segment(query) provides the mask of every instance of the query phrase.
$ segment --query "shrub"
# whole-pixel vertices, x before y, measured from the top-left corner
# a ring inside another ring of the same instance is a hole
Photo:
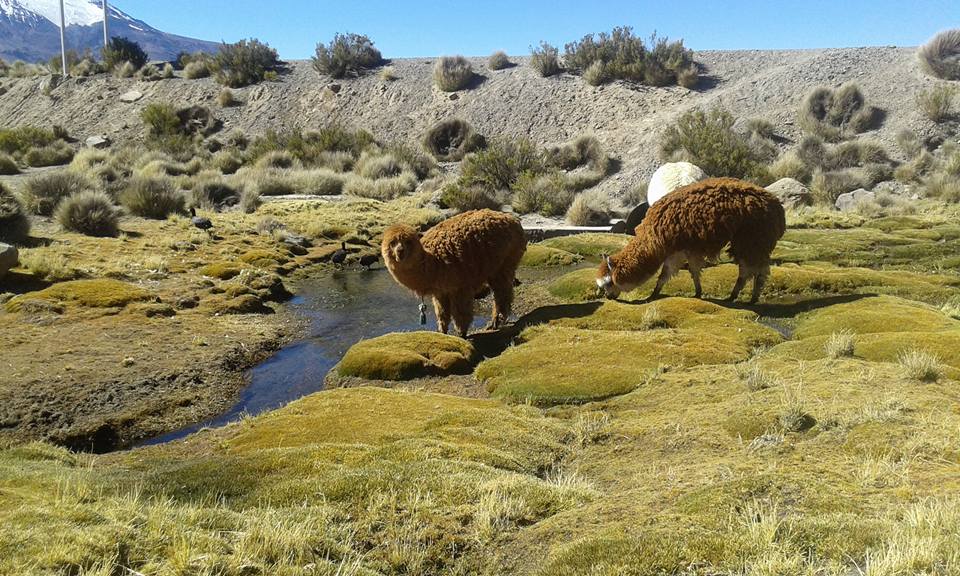
[[[800,111],[800,124],[802,129],[830,141],[834,141],[845,135],[861,133],[873,127],[880,118],[880,111],[866,104],[865,98],[857,85],[848,83],[835,90],[825,87],[819,87],[813,90],[802,103]]]
[[[235,187],[232,186],[222,179],[218,178],[205,179],[195,184],[191,192],[191,206],[196,207],[202,207],[212,209],[227,205],[235,204],[238,199],[238,193]]]
[[[231,89],[227,88],[223,88],[220,92],[218,96],[218,104],[222,107],[230,107],[238,104]]]
[[[91,236],[115,236],[117,232],[117,227],[119,215],[110,198],[102,192],[88,191],[74,194],[60,202],[56,210],[56,219],[63,229]]]
[[[936,355],[919,350],[904,351],[898,355],[897,361],[905,377],[923,382],[934,382],[940,379],[943,372],[940,358]]]
[[[161,75],[163,79],[170,79],[175,77],[175,71],[173,65],[169,63],[164,64]]]
[[[252,214],[261,206],[262,202],[261,196],[258,190],[245,188],[241,192],[239,202],[238,204],[241,211],[246,214]]]
[[[661,140],[660,151],[661,158],[666,161],[682,159],[690,162],[700,167],[708,174],[715,177],[725,176],[739,178],[750,178],[756,175],[763,162],[769,160],[751,145],[746,138],[733,130],[734,118],[728,111],[718,105],[708,110],[694,109],[683,114],[674,125],[668,127]]]
[[[26,210],[30,213],[45,216],[50,216],[61,201],[70,196],[93,190],[93,186],[91,182],[80,174],[67,171],[36,176],[26,181],[21,192],[21,199]]]
[[[772,164],[768,168],[771,177],[777,180],[784,178],[791,178],[803,182],[808,182],[812,175],[812,170],[793,150],[782,155]]]
[[[159,137],[180,135],[182,132],[182,126],[176,110],[170,103],[153,103],[148,105],[141,111],[141,118],[146,128],[148,136]]]
[[[953,100],[956,90],[952,85],[940,84],[929,90],[923,90],[916,96],[916,102],[922,114],[931,121],[938,123],[949,118],[952,114]]]
[[[454,209],[460,212],[477,209],[487,208],[488,209],[499,210],[502,203],[491,193],[480,186],[461,186],[456,183],[445,186],[439,199],[441,206]]]
[[[510,188],[523,172],[534,172],[538,173],[543,171],[543,160],[540,153],[529,140],[521,139],[516,141],[504,140],[493,141],[488,148],[466,156],[463,162],[460,183],[465,186],[478,185],[489,191],[496,191]]]
[[[522,214],[535,212],[547,216],[560,216],[566,212],[574,200],[575,192],[569,188],[567,181],[561,173],[555,172],[539,175],[529,172],[525,172],[519,176],[513,187],[514,191],[512,206],[517,212]]]
[[[345,34],[337,33],[328,45],[317,43],[315,55],[312,59],[314,68],[322,75],[326,75],[336,78],[342,78],[349,74],[359,75],[362,71],[379,66],[383,60],[380,51],[375,48],[373,43],[367,36],[349,33]]]
[[[469,61],[461,55],[451,57],[445,56],[438,59],[433,68],[433,79],[436,86],[441,90],[447,92],[454,92],[466,88],[469,84],[473,77],[472,67]]]
[[[530,64],[537,72],[542,77],[548,77],[558,74],[561,70],[558,54],[559,54],[558,48],[542,41],[538,48],[531,47],[531,53]]]
[[[926,149],[917,134],[911,130],[907,129],[902,129],[897,133],[895,138],[897,144],[900,149],[908,158],[912,159],[917,157]]]
[[[604,151],[598,139],[593,136],[585,135],[577,138],[571,142],[549,148],[545,151],[546,163],[557,168],[569,171],[574,170],[583,166],[587,166],[592,170],[605,174],[608,170],[610,160]]]
[[[606,65],[602,60],[597,60],[583,71],[583,79],[591,86],[599,86],[607,82],[609,78],[607,71]]]
[[[124,62],[115,68],[114,68],[113,72],[116,77],[121,78],[130,78],[134,77],[138,69],[135,65],[130,62]]]
[[[853,169],[848,169],[825,172],[817,169],[812,176],[810,189],[815,201],[823,205],[834,206],[839,195],[861,188],[867,188],[872,185],[863,174]]]
[[[72,147],[61,140],[59,140],[51,144],[41,147],[29,149],[23,158],[24,162],[29,166],[36,167],[57,166],[69,163],[72,159],[74,155],[74,151]]]
[[[203,60],[198,61],[194,61],[187,64],[184,68],[184,76],[188,79],[197,79],[209,77],[211,75],[210,62]]]
[[[382,154],[365,151],[357,161],[354,167],[354,171],[362,177],[376,180],[377,179],[393,177],[398,175],[406,169],[396,157],[388,153]]]
[[[382,68],[379,75],[380,79],[385,82],[392,82],[398,78],[393,67],[391,66],[387,66]]]
[[[13,157],[6,153],[0,153],[0,175],[15,175],[20,173],[20,170],[16,162]]]
[[[486,143],[483,136],[475,132],[472,126],[466,121],[454,118],[440,121],[427,130],[423,138],[423,146],[439,161],[459,161],[467,154],[483,148]]]
[[[843,357],[851,357],[854,353],[855,343],[854,334],[847,330],[843,330],[831,334],[824,344],[824,350],[827,357],[833,359],[837,359]]]
[[[129,63],[137,69],[142,67],[148,62],[148,56],[138,43],[122,37],[112,37],[109,43],[102,50],[102,59],[107,70],[113,70],[125,63]]]
[[[670,41],[666,38],[659,38],[653,33],[648,44],[634,35],[630,27],[615,27],[611,33],[588,34],[579,41],[565,45],[564,64],[566,68],[584,73],[593,66],[593,78],[597,79],[599,70],[603,70],[601,77],[606,80],[621,79],[657,86],[676,84],[680,73],[686,74],[685,83],[693,82],[689,75],[696,72],[692,51],[684,47],[682,41]]]
[[[432,157],[425,153],[419,148],[401,143],[395,143],[385,147],[385,152],[393,157],[406,168],[413,171],[418,179],[422,180],[434,174],[437,167],[436,163]]]
[[[260,168],[269,168],[288,169],[298,167],[299,162],[293,154],[285,150],[276,150],[267,153],[260,157],[256,162],[256,166]]]
[[[267,77],[268,72],[276,72],[280,65],[278,54],[276,50],[256,39],[250,39],[231,44],[224,43],[215,57],[217,72],[217,81],[229,87],[235,88],[257,83],[263,80]]]
[[[576,195],[566,213],[565,218],[568,224],[576,226],[597,226],[608,225],[610,221],[610,209],[609,202],[605,195],[594,192],[585,192]]]
[[[138,70],[136,76],[139,79],[145,81],[156,81],[162,79],[162,71],[154,64],[147,64]]]
[[[243,164],[243,160],[237,152],[230,150],[221,150],[213,155],[210,161],[210,165],[217,170],[226,175],[235,173]]]
[[[939,33],[920,48],[918,54],[923,69],[928,73],[938,78],[948,80],[960,80],[960,29],[951,29]]]
[[[17,244],[21,243],[27,238],[30,228],[30,221],[19,200],[4,184],[0,182],[0,241]]]
[[[185,209],[185,198],[176,188],[170,178],[164,177],[157,177],[151,178],[138,177],[131,179],[119,197],[121,205],[131,213],[145,218],[158,219],[164,219],[174,213],[183,213]]]
[[[30,148],[46,146],[52,143],[57,139],[52,131],[42,129],[31,126],[23,126],[15,128],[0,129],[0,152],[15,155],[26,153]]]
[[[487,65],[490,70],[499,70],[504,69],[512,65],[507,54],[502,51],[496,51],[488,57]]]
[[[924,180],[924,193],[927,198],[936,198],[945,202],[956,203],[960,202],[960,177],[944,173],[941,173],[930,176]]]
[[[343,187],[343,193],[356,196],[384,201],[391,200],[412,192],[416,189],[417,180],[415,174],[411,171],[405,171],[396,176],[374,180],[355,175],[349,177]]]
[[[692,64],[689,66],[681,70],[677,73],[677,82],[679,85],[688,89],[693,89],[699,84],[699,68],[697,64]]]

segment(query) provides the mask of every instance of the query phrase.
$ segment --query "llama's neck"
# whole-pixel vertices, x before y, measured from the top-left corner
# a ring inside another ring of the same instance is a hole
[[[433,294],[435,286],[434,281],[437,275],[440,262],[431,254],[421,251],[416,258],[399,266],[395,265],[391,267],[395,277],[406,287],[421,297]]]
[[[622,286],[635,286],[643,283],[660,268],[667,256],[665,248],[658,238],[649,234],[641,227],[634,238],[627,244],[621,252],[611,257],[613,267],[612,276],[615,283]]]

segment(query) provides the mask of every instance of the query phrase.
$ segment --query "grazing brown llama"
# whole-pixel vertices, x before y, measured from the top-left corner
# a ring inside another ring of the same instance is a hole
[[[752,303],[756,302],[769,275],[770,255],[786,229],[784,207],[774,195],[751,183],[731,178],[712,178],[679,188],[652,205],[643,222],[637,227],[635,237],[619,253],[602,257],[597,279],[598,291],[613,299],[623,291],[628,291],[644,283],[662,266],[662,270],[650,299],[658,297],[664,284],[687,261],[695,287],[696,298],[702,296],[700,273],[705,261],[715,259],[726,245],[733,260],[739,265],[739,275],[728,300],[735,301],[747,281],[753,277]]]
[[[490,327],[497,328],[505,322],[511,311],[515,273],[526,248],[526,238],[519,221],[511,215],[484,209],[465,212],[444,221],[422,235],[409,226],[397,225],[389,227],[384,233],[381,250],[384,262],[395,280],[421,297],[432,295],[440,333],[446,333],[451,317],[461,337],[466,336],[472,322],[474,296],[488,287],[493,291],[495,303]]]

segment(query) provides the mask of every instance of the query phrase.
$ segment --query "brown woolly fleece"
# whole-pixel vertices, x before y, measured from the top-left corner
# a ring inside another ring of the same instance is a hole
[[[610,297],[614,297],[643,283],[663,265],[663,270],[651,297],[657,297],[663,285],[686,260],[694,280],[697,298],[701,295],[699,273],[705,261],[715,259],[725,246],[740,269],[739,276],[729,300],[735,300],[748,278],[754,278],[752,302],[756,302],[769,272],[770,255],[786,229],[784,207],[773,194],[751,183],[731,178],[711,178],[677,189],[653,205],[642,222],[636,229],[636,235],[622,251],[602,260],[598,273],[598,285]]]
[[[461,336],[466,336],[472,321],[474,296],[488,286],[493,291],[495,303],[491,325],[496,328],[508,318],[512,304],[515,272],[526,249],[526,239],[519,220],[510,215],[485,209],[465,212],[444,221],[422,235],[409,226],[397,225],[389,227],[384,233],[381,250],[384,261],[394,279],[420,296],[433,296],[439,331],[446,333],[451,317]]]

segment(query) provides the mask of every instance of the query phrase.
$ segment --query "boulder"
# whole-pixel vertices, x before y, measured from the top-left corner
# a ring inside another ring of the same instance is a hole
[[[111,141],[108,137],[100,135],[89,136],[85,141],[85,146],[89,148],[101,149],[109,147],[111,145]]]
[[[784,206],[788,208],[800,206],[809,206],[813,204],[813,197],[809,189],[800,182],[791,178],[783,178],[766,187],[766,190],[776,195]]]
[[[143,97],[142,93],[136,90],[131,90],[119,96],[119,101],[127,103],[133,103],[139,100]]]
[[[862,188],[850,192],[839,195],[836,201],[836,207],[841,211],[851,211],[856,209],[858,203],[862,201],[867,201],[874,200],[875,196],[874,192],[868,191]]]
[[[18,251],[16,247],[4,243],[0,243],[0,280],[4,277],[9,270],[17,265],[19,261],[18,256]]]
[[[909,197],[910,188],[908,185],[895,181],[886,181],[879,183],[873,187],[873,193],[886,193],[897,196]]]

